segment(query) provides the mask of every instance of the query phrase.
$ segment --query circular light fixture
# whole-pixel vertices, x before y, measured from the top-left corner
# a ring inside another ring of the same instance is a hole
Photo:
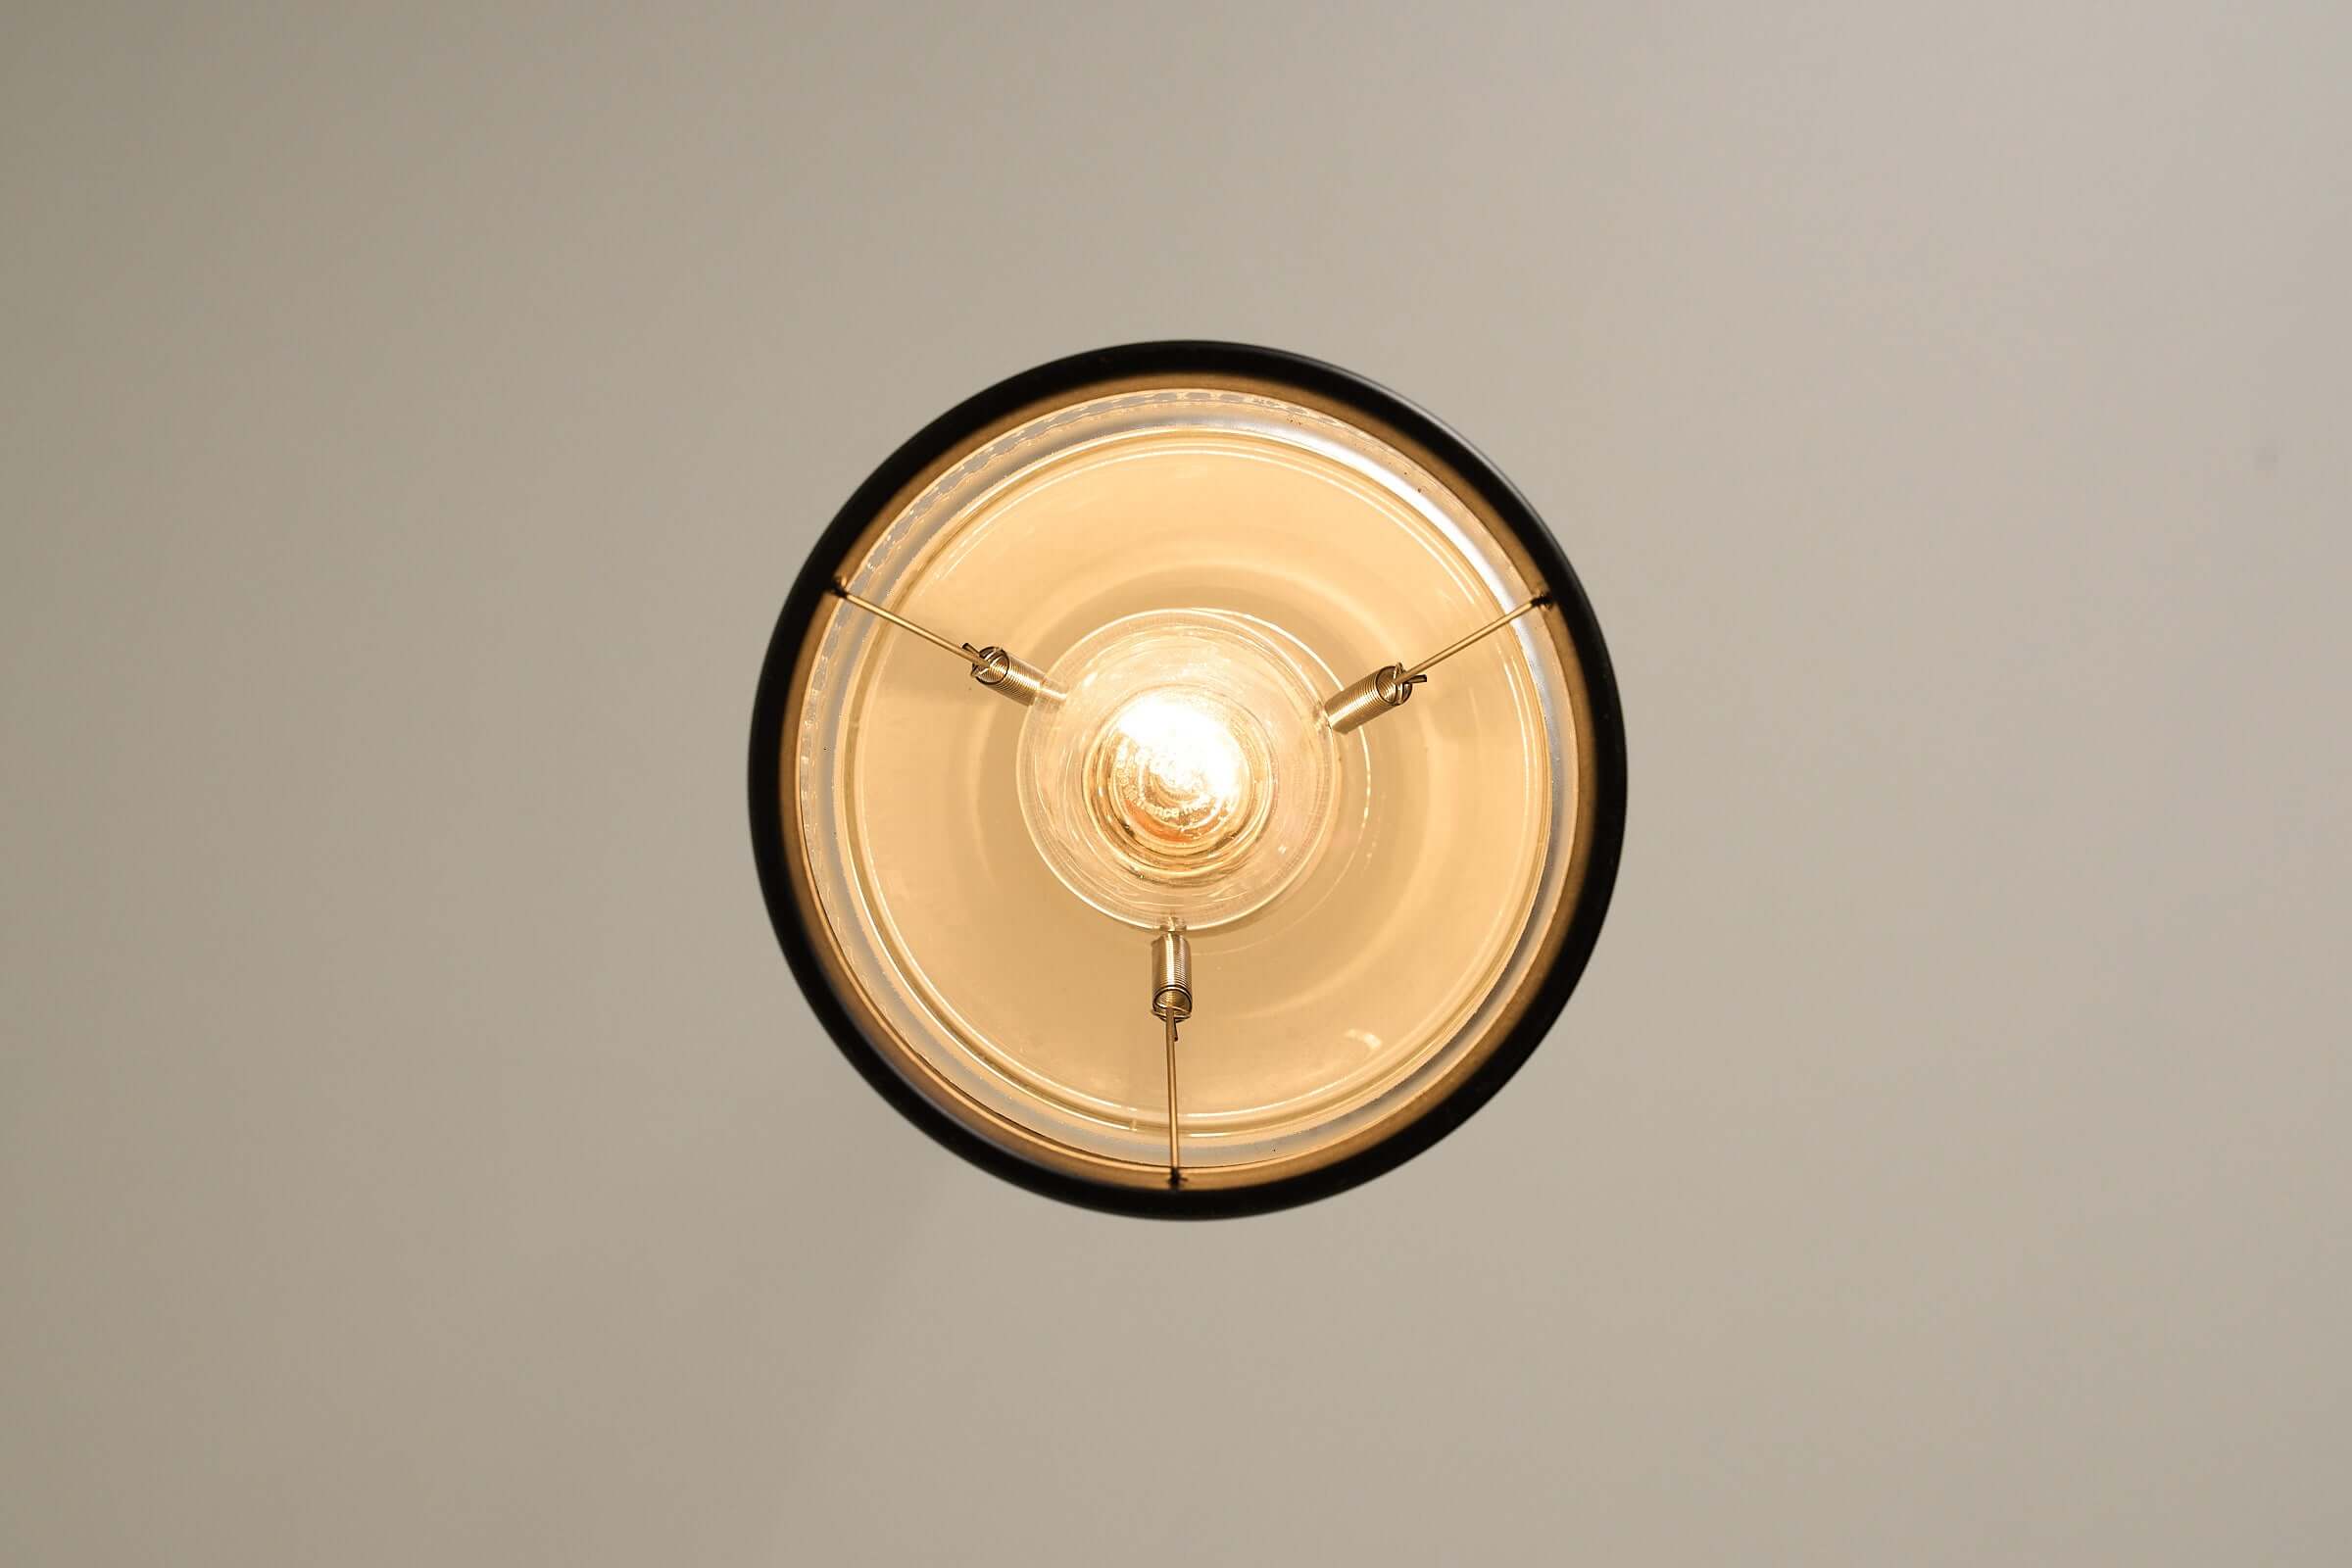
[[[1083,354],[1007,379],[938,418],[884,463],[834,518],[784,603],[756,698],[749,776],[754,848],[773,925],[800,984],[845,1054],[907,1118],[971,1161],[1042,1193],[1110,1210],[1180,1217],[1258,1211],[1332,1194],[1394,1166],[1449,1131],[1503,1084],[1555,1019],[1593,946],[1614,880],[1626,806],[1623,727],[1605,646],[1574,573],[1531,509],[1490,465],[1429,416],[1346,371],[1276,351],[1213,343],[1154,343]]]

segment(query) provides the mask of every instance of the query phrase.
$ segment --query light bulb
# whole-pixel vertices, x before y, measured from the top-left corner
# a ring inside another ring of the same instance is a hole
[[[1159,612],[1118,620],[1081,641],[1052,670],[1062,700],[1035,707],[1023,724],[1018,760],[1022,812],[1046,861],[1072,893],[1111,916],[1143,926],[1177,921],[1198,929],[1235,920],[1261,907],[1295,882],[1320,853],[1330,834],[1338,760],[1336,744],[1319,711],[1317,690],[1332,681],[1305,650],[1265,622],[1221,611]]]
[[[1169,876],[1198,875],[1248,853],[1265,825],[1273,793],[1267,786],[1271,746],[1259,720],[1210,688],[1191,685],[1150,686],[1118,710],[1093,739],[1084,769],[1088,806],[1104,834],[1146,866]]]

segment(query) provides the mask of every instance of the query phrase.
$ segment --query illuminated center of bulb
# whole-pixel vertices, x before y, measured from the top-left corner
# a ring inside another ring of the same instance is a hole
[[[1030,706],[1020,727],[1015,769],[1022,817],[1048,868],[1077,897],[1112,918],[1150,928],[1175,919],[1197,932],[1244,918],[1295,885],[1332,839],[1340,757],[1336,739],[1321,715],[1319,694],[1338,683],[1301,644],[1268,623],[1230,612],[1195,609],[1147,612],[1113,620],[1073,645],[1054,663],[1051,677],[1059,696]]]
[[[1271,802],[1269,743],[1258,719],[1207,687],[1183,685],[1147,688],[1114,710],[1088,747],[1083,772],[1085,804],[1104,838],[1134,869],[1152,877],[1189,879],[1217,873],[1246,855],[1265,825]]]

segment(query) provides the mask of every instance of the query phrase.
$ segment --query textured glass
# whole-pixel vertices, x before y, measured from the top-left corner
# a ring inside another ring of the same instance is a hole
[[[1148,926],[1177,923],[1196,934],[1256,912],[1311,868],[1330,838],[1340,751],[1318,706],[1335,681],[1303,649],[1286,653],[1279,629],[1240,615],[1195,609],[1124,617],[1091,635],[1057,661],[1050,673],[1055,697],[1031,707],[1020,735],[1017,773],[1023,816],[1046,862],[1076,897],[1114,918]]]
[[[1567,673],[1540,617],[1530,616],[1445,663],[1407,707],[1335,739],[1321,843],[1266,900],[1193,937],[1195,1014],[1182,1036],[1185,1164],[1204,1180],[1223,1167],[1273,1174],[1419,1110],[1511,1005],[1561,899],[1572,844],[1577,773]],[[1046,414],[986,443],[910,498],[849,571],[852,588],[952,637],[1000,646],[1058,673],[1087,640],[1131,616],[1203,611],[1227,617],[1332,689],[1388,662],[1421,658],[1535,593],[1477,516],[1429,473],[1363,431],[1314,410],[1240,391],[1176,388],[1114,395]],[[1034,1156],[1028,1139],[1150,1169],[1165,1165],[1166,1116],[1161,1029],[1150,1010],[1146,898],[1081,899],[1041,849],[1022,807],[1024,707],[978,689],[957,659],[835,601],[820,613],[795,769],[808,874],[838,958],[878,1022],[885,1054],[917,1089],[990,1139]],[[1259,808],[1214,801],[1224,764],[1213,737],[1195,757],[1205,786],[1188,809]],[[1205,709],[1140,716],[1200,738]],[[1073,749],[1116,800],[1118,759]],[[1209,838],[1247,823],[1228,815]]]

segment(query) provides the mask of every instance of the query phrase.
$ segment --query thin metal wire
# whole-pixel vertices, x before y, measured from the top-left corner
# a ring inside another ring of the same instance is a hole
[[[832,591],[839,597],[894,625],[910,632],[950,653],[968,664],[973,662],[972,651],[966,645],[960,645],[854,593],[837,580],[832,585]]]
[[[1179,1135],[1180,1114],[1178,1093],[1176,1046],[1177,1042],[1177,1019],[1173,1007],[1164,1015],[1167,1084],[1170,1186],[1181,1184],[1181,1168]]]
[[[1401,680],[1410,681],[1424,674],[1436,665],[1495,632],[1547,602],[1549,595],[1539,595],[1445,648],[1438,653],[1405,670]]]

